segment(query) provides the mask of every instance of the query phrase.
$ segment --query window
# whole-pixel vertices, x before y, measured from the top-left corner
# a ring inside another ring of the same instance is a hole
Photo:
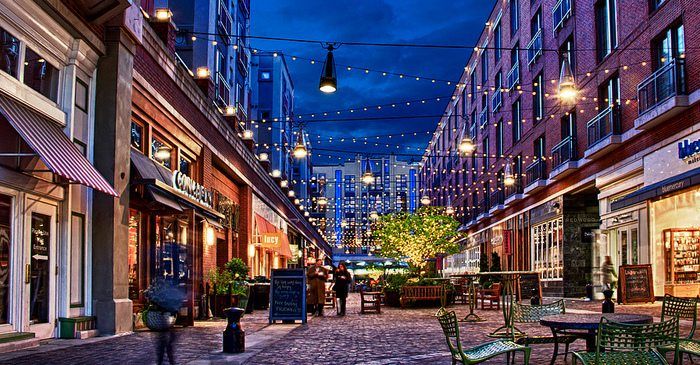
[[[132,121],[131,124],[131,146],[143,152],[143,137],[144,127],[136,122]]]
[[[510,0],[510,29],[511,37],[513,37],[517,31],[519,27],[519,3],[518,5],[519,0]]]
[[[538,138],[534,141],[533,152],[535,158],[536,156],[538,160],[544,157],[545,155],[545,139],[544,135]]]
[[[88,112],[89,98],[88,89],[88,85],[80,79],[76,79],[75,94],[75,106],[80,110],[86,113]]]
[[[167,168],[172,169],[172,149],[161,140],[157,137],[153,137],[151,144],[151,158],[160,163]],[[157,153],[161,147],[169,148],[169,152],[167,156],[160,157]]]
[[[496,155],[499,156],[503,155],[504,150],[503,145],[503,124],[502,120],[497,121],[496,132]]]
[[[0,69],[15,78],[18,78],[18,64],[19,60],[20,44],[19,40],[2,28],[0,28],[0,37],[2,42],[0,45]]]
[[[684,26],[681,24],[673,26],[664,31],[658,38],[653,41],[653,50],[655,58],[654,67],[658,69],[670,63],[672,59],[680,59],[685,58]]]
[[[543,86],[543,81],[544,81],[542,73],[539,73],[533,81],[533,118],[536,122],[542,120],[543,116],[544,99]]]
[[[481,52],[481,57],[480,61],[481,65],[481,79],[482,85],[486,85],[488,78],[488,53],[486,49],[482,49]]]
[[[471,179],[473,184],[475,182],[477,175],[478,166],[476,165],[478,164],[476,156],[478,154],[474,153],[471,156],[471,161],[472,177]]]
[[[573,37],[569,37],[562,45],[559,49],[560,61],[558,70],[561,70],[562,63],[564,59],[567,59],[570,65],[572,70],[576,73],[575,55],[576,53],[574,49],[574,42]]]
[[[137,211],[130,208],[129,213],[128,240],[128,248],[127,257],[128,267],[129,299],[134,300],[138,300],[140,295],[139,268],[139,253],[141,242],[141,214]]]
[[[489,138],[487,135],[483,140],[482,145],[483,143],[483,163],[482,163],[484,171],[488,170],[489,166],[490,149],[489,142]]]
[[[58,101],[58,89],[59,73],[58,69],[50,64],[46,59],[39,55],[30,48],[26,48],[24,66],[24,83],[31,88],[54,102]]]
[[[616,7],[616,0],[600,0],[595,4],[596,24],[596,31],[597,53],[598,61],[601,61],[617,47]]]
[[[84,284],[85,262],[85,216],[73,211],[71,219],[71,241],[70,264],[70,303],[71,307],[81,306],[84,305]]]
[[[502,39],[502,32],[500,20],[495,26],[493,35],[494,39],[494,53],[495,63],[496,63],[500,60],[501,56]]]
[[[192,175],[192,164],[191,159],[188,158],[184,156],[180,156],[179,167],[179,171],[184,174],[190,177],[194,177]]]
[[[530,27],[530,31],[531,37],[535,37],[533,36],[541,29],[542,25],[542,12],[541,7],[536,11],[535,15],[531,18]]]
[[[543,281],[562,279],[563,269],[563,254],[562,250],[563,240],[563,221],[561,217],[553,220],[532,226],[532,247],[533,269],[539,272]]]
[[[523,171],[523,161],[522,154],[518,154],[515,158],[513,162],[513,173],[517,183],[517,187],[516,187],[518,192],[522,189],[522,185],[520,182],[522,177]]]
[[[574,109],[562,115],[561,122],[561,134],[562,140],[566,139],[566,138],[574,136],[576,131],[576,110]]]
[[[271,73],[268,71],[261,71],[260,74],[260,79],[263,80],[270,80],[271,76]]]
[[[620,102],[619,100],[620,94],[620,81],[617,74],[611,77],[598,87],[598,103],[600,111],[601,111]]]
[[[471,95],[470,99],[473,104],[476,99],[477,89],[477,88],[475,71],[470,74],[470,83]]]
[[[652,12],[660,8],[661,5],[667,1],[665,0],[650,0],[650,11]]]
[[[517,99],[512,105],[511,112],[512,110],[512,132],[513,146],[520,140],[521,136],[521,125],[522,121],[521,112],[520,99]]]
[[[13,220],[12,197],[0,194],[0,266],[5,274],[0,276],[0,288],[5,289],[0,291],[0,306],[6,310],[0,310],[0,324],[5,324],[9,323],[8,308],[10,308],[10,281],[11,257],[10,255],[13,250],[12,245],[13,241],[11,224]]]

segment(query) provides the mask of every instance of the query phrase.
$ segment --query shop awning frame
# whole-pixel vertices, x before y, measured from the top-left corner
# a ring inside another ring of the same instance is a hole
[[[96,169],[92,164],[77,148],[57,123],[6,95],[0,93],[0,112],[20,136],[39,157],[53,173],[64,178],[70,182],[77,183],[115,197],[119,196],[112,186]]]
[[[611,211],[615,211],[630,206],[667,195],[678,191],[687,189],[700,184],[700,167],[661,181],[642,188],[631,193],[611,203]]]

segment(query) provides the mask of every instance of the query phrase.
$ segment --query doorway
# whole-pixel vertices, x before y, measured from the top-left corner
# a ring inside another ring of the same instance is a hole
[[[608,235],[610,247],[608,252],[613,260],[614,266],[617,268],[622,265],[634,265],[639,263],[639,232],[637,224],[631,224],[622,226],[612,229]]]
[[[56,274],[57,270],[56,259],[56,233],[57,207],[40,201],[28,199],[25,216],[25,261],[24,283],[27,290],[24,296],[24,300],[27,304],[25,308],[25,318],[28,322],[30,331],[40,338],[53,337],[56,318]]]

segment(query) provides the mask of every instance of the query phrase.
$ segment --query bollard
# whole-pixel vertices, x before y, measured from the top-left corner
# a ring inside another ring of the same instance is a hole
[[[592,301],[593,299],[593,287],[591,283],[588,283],[585,288],[586,297],[588,301]]]
[[[529,304],[534,305],[540,305],[541,300],[540,299],[539,294],[537,289],[532,289],[532,293],[530,301],[531,303]]]
[[[240,320],[245,310],[243,309],[234,307],[225,309],[224,312],[227,318],[228,323],[223,335],[223,352],[228,353],[241,353],[245,351],[245,333],[241,327]]]
[[[602,304],[602,313],[614,313],[614,308],[615,304],[614,303],[611,299],[613,294],[613,290],[607,289],[609,290],[604,290],[603,293],[605,298]]]

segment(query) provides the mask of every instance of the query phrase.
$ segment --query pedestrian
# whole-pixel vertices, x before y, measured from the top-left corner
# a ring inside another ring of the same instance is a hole
[[[609,256],[605,256],[604,262],[601,269],[602,273],[602,282],[604,290],[612,290],[614,285],[616,281],[613,281],[613,277],[617,278],[617,274],[615,272],[611,258],[611,256],[607,255]]]
[[[339,308],[338,315],[343,317],[346,313],[346,301],[348,294],[348,288],[352,278],[350,273],[347,269],[345,263],[340,263],[334,273],[335,282],[333,288],[336,293],[336,296],[339,301]]]
[[[310,289],[308,304],[312,306],[314,315],[323,316],[323,309],[325,302],[325,283],[328,277],[328,273],[327,269],[323,267],[323,259],[317,259],[314,265],[308,268],[307,273],[307,279]]]

